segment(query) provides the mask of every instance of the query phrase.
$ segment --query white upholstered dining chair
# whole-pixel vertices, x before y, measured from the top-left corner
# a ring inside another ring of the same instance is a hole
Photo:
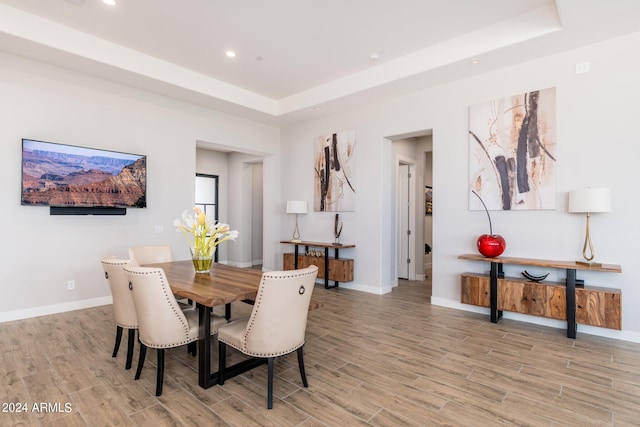
[[[136,262],[140,265],[160,263],[169,262],[173,261],[172,251],[170,245],[157,245],[153,246],[142,246],[130,247],[128,250],[130,259]]]
[[[148,264],[164,263],[173,261],[172,251],[170,245],[150,245],[148,246],[140,246],[130,247],[128,251],[130,259],[142,266]],[[185,305],[193,305],[192,301],[186,299],[182,299],[178,301]]]
[[[155,348],[157,352],[157,366],[156,397],[161,395],[163,386],[165,349],[195,343],[199,337],[198,310],[191,308],[183,310],[175,299],[163,270],[159,268],[135,267],[124,267],[128,280],[128,285],[134,302],[138,323],[138,334],[141,345],[139,359],[135,379],[140,377],[146,355],[147,347]],[[226,319],[212,314],[211,321],[211,333],[215,334],[219,327],[226,323]]]
[[[309,305],[318,271],[318,267],[313,265],[303,269],[263,273],[251,315],[247,318],[235,320],[218,328],[219,354],[219,384],[224,385],[226,369],[226,345],[230,346],[249,356],[267,359],[268,373],[267,408],[273,408],[273,371],[275,358],[296,351],[300,373],[304,387],[308,387],[303,358],[303,350]]]
[[[107,279],[111,290],[113,302],[114,320],[116,324],[116,337],[112,357],[116,357],[120,346],[122,335],[124,329],[128,329],[128,338],[127,355],[125,369],[131,369],[135,339],[135,333],[138,328],[138,322],[134,304],[128,285],[128,279],[123,269],[124,266],[131,265],[131,260],[116,259],[115,257],[108,257],[101,260],[106,279]]]

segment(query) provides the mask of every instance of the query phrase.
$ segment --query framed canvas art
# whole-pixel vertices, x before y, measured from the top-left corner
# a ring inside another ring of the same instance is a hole
[[[556,193],[556,88],[549,88],[525,93],[470,106],[469,111],[469,169],[470,189],[478,192],[489,210],[528,210],[555,209]],[[471,210],[483,210],[480,202],[469,190],[469,206]]]
[[[315,175],[314,184],[315,188],[314,201],[314,210],[325,212],[352,211],[355,209],[355,158],[356,136],[355,129],[321,136],[315,139],[314,152],[314,169]]]

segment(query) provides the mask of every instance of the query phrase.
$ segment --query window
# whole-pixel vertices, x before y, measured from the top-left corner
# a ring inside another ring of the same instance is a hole
[[[208,217],[213,217],[217,222],[218,218],[218,175],[197,174],[195,182],[195,206],[198,207],[204,211]],[[214,260],[218,262],[218,253],[216,250]]]

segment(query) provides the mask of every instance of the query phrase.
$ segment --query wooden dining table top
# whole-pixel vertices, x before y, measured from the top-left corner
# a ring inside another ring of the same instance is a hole
[[[190,299],[204,306],[211,307],[228,304],[240,300],[250,300],[255,299],[262,275],[261,271],[256,269],[235,267],[223,264],[214,263],[209,273],[196,273],[191,260],[144,265],[145,267],[162,268],[164,271],[173,293],[178,297]]]

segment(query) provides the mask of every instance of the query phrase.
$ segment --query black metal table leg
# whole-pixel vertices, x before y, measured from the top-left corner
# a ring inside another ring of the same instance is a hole
[[[340,282],[336,281],[335,280],[333,285],[329,285],[329,248],[325,247],[324,259],[325,263],[324,268],[324,285],[325,289],[334,288],[338,287]],[[338,258],[338,251],[336,247],[335,251],[336,259]]]
[[[299,256],[298,246],[297,244],[294,244],[294,269],[298,269],[298,254]]]
[[[206,389],[217,383],[217,376],[213,382],[211,376],[211,327],[210,323],[211,319],[211,308],[200,304],[197,304],[199,311],[199,333],[198,348],[199,358],[198,381],[200,386]]]
[[[219,383],[220,375],[218,371],[211,373],[211,330],[210,325],[212,308],[198,304],[199,314],[199,331],[198,350],[199,354],[198,383],[202,388],[207,389]],[[227,367],[224,378],[228,379],[241,374],[249,370],[266,363],[267,359],[252,357]]]
[[[324,257],[325,261],[324,270],[324,282],[325,289],[329,289],[329,249],[325,247],[325,253]]]
[[[492,323],[496,323],[502,318],[503,312],[500,310],[498,310],[498,277],[504,277],[503,268],[502,263],[491,262],[490,273],[490,317]]]
[[[337,260],[339,259],[339,252],[338,248],[334,248],[334,253],[336,261]],[[334,287],[338,287],[339,286],[339,282],[337,281],[338,280],[334,281]]]
[[[567,325],[567,337],[575,339],[577,335],[576,312],[576,269],[566,269],[567,276],[566,283],[566,303]]]

